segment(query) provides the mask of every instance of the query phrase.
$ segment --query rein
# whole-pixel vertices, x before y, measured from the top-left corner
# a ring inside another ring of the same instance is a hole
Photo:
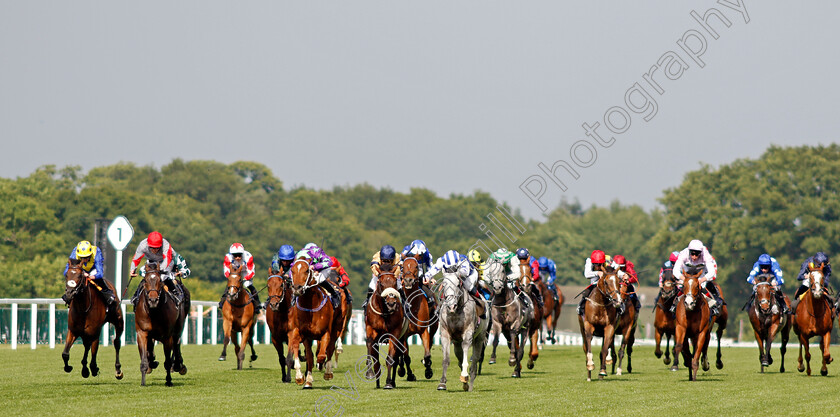
[[[329,298],[322,288],[321,290],[322,294],[322,300],[319,306],[313,309],[302,307],[299,303],[299,297],[295,299],[293,303],[296,308],[301,311],[308,312],[317,312],[321,310],[325,305],[328,298]]]

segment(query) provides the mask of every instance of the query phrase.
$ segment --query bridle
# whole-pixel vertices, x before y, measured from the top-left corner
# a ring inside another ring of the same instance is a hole
[[[775,292],[772,288],[772,286],[769,282],[763,281],[765,282],[760,282],[754,285],[754,292],[756,292],[756,302],[752,303],[754,304],[757,315],[761,316],[765,316],[770,314],[771,307],[771,301],[766,299],[758,300],[757,291],[760,287],[767,286],[771,286],[771,295]]]
[[[276,311],[285,300],[285,296],[287,288],[286,286],[287,284],[286,278],[281,275],[273,274],[269,276],[268,281],[269,281],[273,278],[279,278],[281,283],[280,290],[280,295],[268,295],[268,299],[267,301],[268,305],[272,310]]]
[[[303,259],[299,259],[293,263],[291,269],[294,273],[294,268],[302,263],[306,266],[307,272],[306,271],[307,276],[302,285],[294,284],[294,278],[292,284],[295,293],[299,295],[303,295],[307,290],[318,285],[318,282],[309,283],[314,280],[314,272],[311,268],[311,264],[307,260]]]
[[[417,260],[413,257],[408,257],[403,263],[401,274],[401,277],[404,287],[409,290],[413,290],[419,279],[418,272],[419,274],[419,264]],[[408,268],[409,265],[414,265],[413,271],[412,268]],[[412,270],[408,273],[407,270]]]
[[[79,265],[70,265],[65,276],[67,279],[65,285],[73,288],[67,296],[67,300],[68,304],[74,299],[76,295],[85,292],[88,294],[88,304],[85,313],[89,312],[92,307],[92,292],[87,290],[90,279],[83,276],[83,268]],[[78,279],[71,279],[71,275],[72,277]]]
[[[399,293],[396,289],[396,276],[393,272],[388,271],[384,272],[380,272],[375,291],[377,298],[384,301],[387,297],[394,296],[396,297],[398,301],[401,301]],[[384,313],[377,310],[375,304],[375,300],[371,299],[368,304],[373,312],[378,315],[383,317],[387,317],[394,313],[398,308],[398,306],[390,307],[389,306],[386,300],[385,304]],[[393,287],[383,288],[382,281],[382,275],[394,277],[395,282]]]
[[[618,305],[622,302],[620,293],[619,293],[617,280],[618,278],[616,273],[605,273],[599,280],[596,286],[599,292],[607,301],[607,303],[612,304],[614,307]],[[616,289],[610,288],[607,284],[608,278],[616,287]],[[590,298],[588,300],[594,304],[599,304]]]

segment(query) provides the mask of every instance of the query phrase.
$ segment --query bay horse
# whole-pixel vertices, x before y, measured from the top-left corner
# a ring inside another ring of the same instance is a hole
[[[756,284],[754,285],[755,297],[748,313],[759,349],[759,359],[761,366],[761,373],[765,372],[765,367],[771,365],[773,361],[770,352],[772,341],[781,330],[782,344],[780,348],[781,358],[780,373],[785,372],[784,361],[784,356],[786,352],[786,346],[788,342],[791,323],[790,317],[782,312],[785,306],[777,306],[779,313],[772,314],[772,307],[776,304],[775,291],[770,281],[775,277],[771,274],[760,274],[755,279]],[[786,305],[790,307],[790,301],[787,296],[783,295]]]
[[[632,367],[631,360],[634,342],[635,342],[635,332],[637,325],[638,315],[634,303],[630,297],[630,293],[628,293],[629,285],[626,281],[622,280],[620,284],[620,291],[624,304],[624,313],[619,315],[617,324],[615,328],[615,333],[622,335],[622,342],[617,354],[618,360],[613,362],[613,366],[612,373],[620,376],[623,373],[621,367],[626,350],[627,356],[627,372],[632,374]],[[611,346],[612,353],[615,354],[615,348],[614,343]]]
[[[333,376],[332,363],[331,359],[335,349],[335,342],[338,337],[341,325],[341,313],[334,309],[325,290],[319,286],[314,272],[307,259],[298,259],[291,265],[292,287],[292,293],[295,298],[291,312],[291,325],[288,338],[290,347],[287,357],[287,363],[290,367],[294,363],[297,385],[303,385],[303,389],[312,389],[314,380],[312,373],[315,363],[315,358],[312,351],[313,340],[318,342],[317,362],[319,367],[324,369],[324,380],[331,380]],[[299,355],[301,343],[304,343],[306,358],[306,369],[305,380],[301,368]]]
[[[530,299],[533,310],[529,325],[529,332],[528,337],[530,341],[530,345],[529,360],[527,364],[527,369],[533,369],[539,356],[539,331],[542,324],[544,307],[539,306],[537,295],[534,293],[540,291],[538,287],[532,282],[532,268],[527,259],[526,260],[520,259],[519,267],[521,276],[519,284],[522,289]]]
[[[541,344],[548,340],[553,344],[557,343],[556,335],[556,328],[564,300],[564,297],[561,290],[555,286],[557,293],[557,299],[554,298],[554,293],[549,288],[545,280],[550,276],[547,274],[541,274],[541,280],[535,283],[541,293],[544,301],[544,306],[542,312],[543,319],[540,328],[540,342]]]
[[[624,301],[621,294],[619,279],[615,270],[607,266],[604,271],[598,271],[599,278],[594,288],[585,302],[583,316],[578,316],[580,328],[583,340],[583,349],[586,356],[587,381],[591,381],[591,374],[594,369],[594,363],[591,342],[594,335],[604,338],[600,354],[600,364],[599,379],[603,380],[607,375],[606,369],[608,352],[612,346],[618,318],[618,308]]]
[[[468,294],[460,278],[456,274],[443,271],[443,277],[441,298],[441,305],[439,309],[439,316],[441,332],[441,348],[443,353],[442,366],[442,376],[437,390],[447,390],[447,371],[450,361],[450,343],[454,344],[455,355],[461,370],[459,379],[464,391],[473,391],[478,368],[483,360],[486,343],[488,320],[483,320],[478,316],[476,300]],[[467,357],[471,347],[471,355]]]
[[[521,301],[512,288],[516,283],[508,281],[504,268],[501,262],[495,259],[490,259],[487,264],[485,271],[491,279],[494,295],[491,305],[493,327],[499,329],[493,342],[493,349],[490,363],[495,363],[496,351],[500,333],[504,335],[507,340],[510,353],[508,364],[514,368],[512,377],[517,378],[521,377],[521,361],[524,356],[524,347],[530,333],[530,327],[534,312],[534,307],[527,305]]]
[[[408,328],[405,338],[418,334],[423,343],[424,355],[422,362],[425,368],[425,378],[429,379],[433,377],[431,350],[434,335],[437,331],[439,324],[436,309],[430,305],[427,298],[420,285],[421,278],[418,261],[413,257],[408,257],[402,264],[402,283],[406,299],[404,305],[405,314],[408,319]],[[409,354],[409,344],[405,343],[406,350],[399,361],[400,367],[398,374],[403,377],[402,366],[404,362],[408,372],[407,381],[413,381],[417,380],[410,367],[411,361]]]
[[[697,264],[684,273],[683,292],[676,309],[675,346],[675,366],[671,368],[676,371],[676,363],[678,359],[678,355],[682,354],[684,365],[688,368],[690,381],[696,381],[697,371],[702,358],[702,366],[704,371],[709,370],[706,353],[712,327],[715,321],[704,295],[699,279],[704,274],[704,264]]]
[[[663,286],[660,288],[658,300],[654,307],[655,313],[654,325],[655,331],[655,357],[661,358],[663,353],[660,347],[661,340],[665,336],[666,343],[663,363],[668,366],[671,362],[671,350],[676,351],[676,342],[674,342],[674,346],[669,349],[671,341],[675,334],[675,326],[676,328],[675,316],[669,311],[676,301],[678,292],[676,280],[671,269],[665,269],[663,277]],[[677,371],[679,359],[674,352],[674,366],[672,370]]]
[[[115,377],[119,380],[123,378],[119,356],[121,345],[120,339],[124,329],[124,322],[118,298],[114,310],[106,314],[106,304],[94,288],[96,284],[91,279],[84,276],[81,260],[69,258],[65,278],[65,299],[68,304],[68,329],[65,346],[62,356],[64,363],[64,371],[68,373],[74,368],[68,364],[70,356],[69,352],[76,339],[81,336],[85,350],[82,361],[82,377],[87,378],[91,375],[98,376],[99,370],[96,360],[102,328],[105,322],[113,324],[115,331],[115,337],[113,343],[116,352],[115,369]],[[112,284],[106,280],[106,283],[116,296],[117,292]],[[91,356],[90,369],[88,369],[87,358],[90,351]]]
[[[794,315],[793,330],[799,338],[800,345],[799,350],[798,371],[802,373],[805,369],[802,358],[802,350],[805,349],[805,359],[807,363],[807,374],[811,376],[809,338],[817,336],[821,337],[820,344],[823,358],[820,374],[825,377],[828,373],[827,367],[833,360],[829,351],[832,327],[834,323],[834,314],[832,306],[827,297],[827,289],[825,285],[825,264],[815,265],[806,275],[810,288],[801,295]]]
[[[387,372],[384,389],[394,389],[397,372],[396,367],[400,354],[405,351],[404,337],[408,329],[409,321],[405,315],[402,305],[402,297],[397,288],[397,279],[392,266],[392,270],[384,270],[380,272],[376,287],[372,294],[365,310],[366,341],[368,356],[374,361],[368,369],[368,380],[376,379],[376,388],[380,387],[381,366],[379,358],[379,344],[388,343],[389,347],[386,363],[387,367]]]
[[[271,334],[272,343],[277,351],[282,373],[282,382],[287,383],[291,382],[291,369],[287,370],[287,365],[285,356],[283,353],[283,344],[289,345],[288,333],[290,329],[290,310],[292,303],[291,281],[281,275],[273,274],[269,271],[270,276],[267,281],[268,298],[266,312],[266,318]]]
[[[342,340],[345,336],[352,314],[352,294],[347,287],[340,287],[340,281],[341,279],[338,274],[333,268],[327,274],[328,280],[336,290],[336,293],[340,294],[341,318],[340,322],[341,324],[340,330],[336,342],[336,346],[334,358],[336,365],[340,353],[343,353],[343,347]]]
[[[228,344],[232,341],[234,345],[237,362],[237,370],[242,370],[246,345],[250,345],[251,353],[249,365],[258,358],[254,350],[253,341],[255,327],[257,316],[253,300],[248,290],[244,288],[244,280],[241,271],[246,267],[244,262],[234,261],[231,266],[224,295],[226,302],[222,306],[224,339],[222,352],[218,360],[222,361],[226,360],[226,351]],[[237,332],[242,334],[242,347],[236,337]]]
[[[158,366],[154,353],[154,340],[159,341],[163,346],[165,357],[164,366],[166,370],[166,386],[173,386],[170,372],[177,372],[183,375],[187,373],[187,368],[183,363],[180,338],[191,307],[190,294],[187,288],[176,281],[176,285],[180,285],[184,295],[181,304],[177,304],[175,296],[165,289],[158,263],[151,262],[146,264],[146,274],[140,285],[142,286],[135,308],[135,318],[136,338],[141,361],[141,385],[145,387],[146,375]]]

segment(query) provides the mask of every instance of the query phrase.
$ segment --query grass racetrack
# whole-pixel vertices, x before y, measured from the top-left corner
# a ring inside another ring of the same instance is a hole
[[[0,346],[0,384],[3,415],[178,415],[189,416],[224,415],[357,415],[482,415],[640,415],[651,416],[702,415],[706,416],[838,414],[835,407],[840,367],[829,365],[829,377],[818,376],[820,364],[819,348],[812,348],[812,377],[796,371],[798,344],[790,343],[786,360],[786,373],[780,375],[778,345],[773,346],[774,363],[765,374],[759,374],[758,348],[725,348],[723,352],[724,370],[715,370],[713,352],[710,347],[711,371],[698,373],[698,382],[689,382],[685,367],[675,374],[653,355],[653,347],[636,347],[632,373],[586,382],[584,355],[580,347],[545,347],[532,371],[523,367],[521,380],[510,378],[512,368],[507,366],[508,348],[499,346],[499,364],[488,365],[485,358],[484,373],[476,379],[476,392],[464,393],[458,380],[459,371],[453,355],[447,392],[436,391],[441,369],[440,347],[433,349],[434,378],[425,381],[420,363],[421,348],[413,347],[412,354],[416,383],[399,377],[395,391],[375,390],[375,384],[360,378],[353,369],[356,361],[364,357],[364,346],[346,346],[333,381],[324,381],[322,372],[315,372],[315,389],[305,391],[294,383],[282,384],[276,352],[272,346],[256,345],[259,358],[250,369],[238,372],[231,345],[226,363],[217,361],[222,346],[184,346],[183,353],[188,375],[173,375],[174,388],[164,387],[163,352],[159,345],[155,350],[162,365],[147,377],[147,387],[140,387],[139,360],[136,344],[123,347],[121,356],[125,378],[121,381],[114,379],[114,347],[101,348],[99,360],[100,376],[83,379],[81,373],[82,345],[75,345],[71,351],[72,374],[64,373],[60,349],[19,347],[15,352],[6,345]]]

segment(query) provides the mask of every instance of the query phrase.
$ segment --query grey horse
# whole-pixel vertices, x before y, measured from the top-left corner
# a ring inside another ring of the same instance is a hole
[[[468,294],[461,281],[455,274],[444,272],[442,285],[441,304],[438,311],[440,323],[443,358],[442,363],[442,376],[437,390],[446,390],[447,379],[446,374],[450,359],[450,343],[454,341],[454,349],[461,370],[460,379],[464,391],[473,391],[478,365],[482,362],[486,340],[488,320],[481,320],[476,313],[476,305],[474,299]],[[471,358],[467,359],[466,354],[472,346]]]
[[[524,355],[524,347],[529,335],[530,325],[534,313],[533,306],[522,302],[516,295],[512,288],[513,283],[508,280],[503,267],[501,263],[492,259],[485,270],[492,284],[494,295],[491,311],[494,330],[499,328],[507,340],[510,349],[509,366],[515,366],[512,377],[521,378],[521,361]],[[495,350],[498,343],[498,333],[496,333],[496,340],[494,340],[492,358],[495,358]]]

